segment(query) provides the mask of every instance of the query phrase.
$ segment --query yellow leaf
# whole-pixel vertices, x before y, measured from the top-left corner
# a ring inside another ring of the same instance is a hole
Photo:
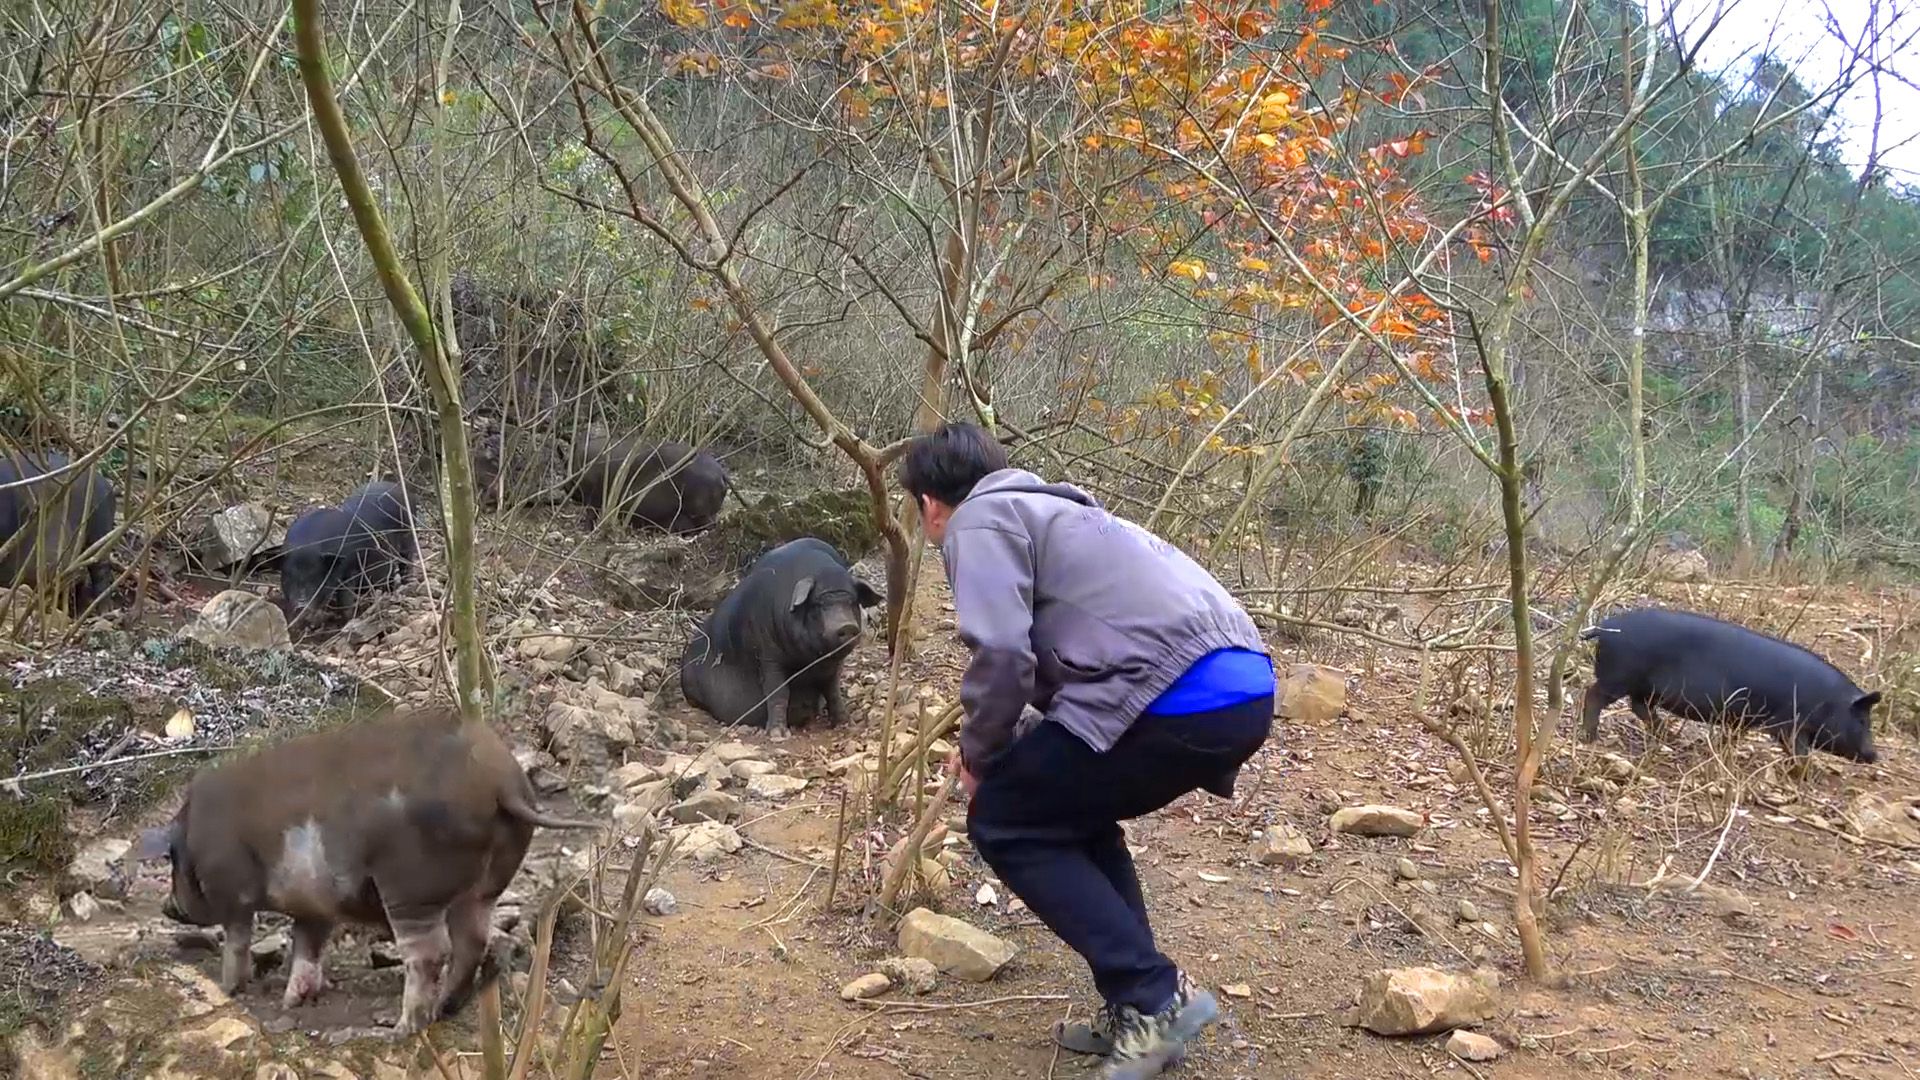
[[[1205,264],[1195,259],[1182,259],[1175,261],[1168,266],[1167,273],[1197,281],[1206,277],[1207,269]]]
[[[450,106],[454,105],[457,99],[457,95],[451,90],[445,90],[441,96],[441,103],[446,106]]]
[[[1269,272],[1272,268],[1268,261],[1254,256],[1248,255],[1241,258],[1238,264],[1239,268],[1246,271],[1260,273]]]

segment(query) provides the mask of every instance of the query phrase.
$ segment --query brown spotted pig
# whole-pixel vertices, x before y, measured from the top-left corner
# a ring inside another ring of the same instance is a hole
[[[336,923],[347,921],[390,927],[405,963],[405,987],[397,1034],[415,1033],[464,1004],[487,948],[493,908],[525,857],[535,826],[591,829],[595,825],[542,814],[527,776],[491,728],[463,724],[451,709],[382,718],[283,742],[199,773],[171,824],[141,836],[139,858],[171,857],[172,891],[162,910],[177,922],[225,928],[221,989],[234,994],[248,981],[254,913],[275,910],[293,918],[291,970],[282,1003],[288,1008],[314,1000],[326,989],[320,955]]]

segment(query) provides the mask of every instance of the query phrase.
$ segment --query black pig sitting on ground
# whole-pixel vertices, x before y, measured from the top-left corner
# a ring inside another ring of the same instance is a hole
[[[1683,718],[1764,730],[1798,761],[1814,749],[1863,764],[1878,761],[1871,730],[1871,711],[1882,695],[1864,692],[1835,666],[1800,646],[1705,616],[1679,611],[1647,608],[1617,613],[1580,635],[1596,642],[1595,677],[1584,696],[1580,738],[1588,743],[1596,737],[1601,710],[1624,696],[1650,733],[1658,728],[1653,709],[1658,707]]]
[[[573,497],[586,505],[612,513],[623,507],[632,527],[648,526],[680,534],[697,532],[711,525],[720,513],[730,481],[726,468],[711,454],[679,442],[651,442],[632,435],[615,440],[599,433],[589,433],[576,445],[571,465]]]
[[[817,538],[802,538],[785,544],[763,555],[690,640],[679,667],[685,698],[724,724],[764,725],[773,739],[786,739],[789,727],[808,720],[824,701],[829,724],[843,723],[847,711],[840,684],[840,669],[860,634],[862,608],[878,605],[883,598],[871,586],[855,578],[837,550]]]
[[[0,591],[23,584],[50,590],[76,614],[90,607],[111,583],[112,569],[103,551],[83,568],[65,566],[114,530],[116,494],[112,484],[91,467],[60,473],[72,460],[61,453],[27,454],[0,451]]]
[[[351,616],[365,597],[376,590],[391,589],[404,581],[417,564],[417,545],[404,489],[390,481],[374,481],[360,487],[336,508],[315,508],[300,515],[290,526],[284,547],[277,560],[291,624],[297,627]]]

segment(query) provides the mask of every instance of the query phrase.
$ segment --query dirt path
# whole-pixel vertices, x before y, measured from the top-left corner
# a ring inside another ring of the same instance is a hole
[[[1547,925],[1556,964],[1575,978],[1562,992],[1519,985],[1508,868],[1485,812],[1455,773],[1455,756],[1413,720],[1414,673],[1380,663],[1361,673],[1348,718],[1322,725],[1290,725],[1253,763],[1233,804],[1195,795],[1129,828],[1163,947],[1207,984],[1246,989],[1181,1074],[1227,1080],[1278,1077],[1367,1078],[1461,1072],[1436,1039],[1386,1040],[1342,1027],[1338,1020],[1367,972],[1411,963],[1458,967],[1483,957],[1502,973],[1501,1015],[1483,1028],[1510,1048],[1501,1061],[1472,1067],[1474,1076],[1517,1077],[1612,1073],[1685,1077],[1909,1077],[1920,1074],[1919,855],[1837,836],[1847,805],[1865,791],[1910,798],[1916,791],[1912,741],[1883,735],[1884,768],[1822,764],[1803,787],[1768,782],[1775,751],[1756,737],[1723,760],[1694,733],[1641,761],[1645,773],[1615,786],[1627,715],[1611,716],[1600,746],[1560,749],[1541,795],[1546,872],[1562,884]],[[819,911],[839,796],[818,783],[784,811],[749,803],[742,833],[759,846],[714,867],[677,866],[666,882],[682,903],[679,915],[654,921],[631,969],[626,1015],[602,1075],[684,1080],[1084,1076],[1085,1062],[1054,1053],[1046,1033],[1054,1018],[1085,1015],[1094,1000],[1083,966],[1026,913],[976,905],[973,894],[991,875],[972,853],[939,906],[1019,944],[1021,955],[990,985],[945,981],[931,997],[864,1006],[842,1004],[837,989],[895,951],[850,912]],[[1427,812],[1432,826],[1411,841],[1327,836],[1327,813],[1360,802],[1387,802]],[[1253,862],[1254,831],[1285,820],[1314,839],[1315,855],[1293,872]],[[847,753],[851,736],[826,732],[787,743],[788,769]],[[1658,874],[1697,876],[1711,856],[1714,868],[1701,891],[1684,896],[1644,886]],[[1725,793],[1738,786],[1748,801],[1728,818]],[[1402,858],[1417,865],[1420,881],[1398,880]],[[955,662],[936,645],[930,668]]]

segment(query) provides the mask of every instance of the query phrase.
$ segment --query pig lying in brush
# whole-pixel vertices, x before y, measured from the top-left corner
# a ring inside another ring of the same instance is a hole
[[[1877,761],[1871,730],[1871,711],[1882,695],[1865,692],[1826,660],[1797,645],[1701,615],[1672,610],[1640,609],[1618,613],[1580,635],[1596,643],[1595,678],[1584,697],[1580,733],[1583,742],[1595,739],[1601,710],[1624,697],[1647,730],[1656,730],[1655,706],[1687,719],[1762,729],[1798,760],[1814,749],[1863,764]]]
[[[405,986],[398,1033],[415,1033],[463,1004],[488,946],[493,906],[521,864],[536,826],[591,829],[595,825],[543,814],[523,770],[491,728],[464,724],[449,709],[391,717],[286,741],[198,774],[172,823],[144,834],[137,849],[140,859],[171,858],[172,891],[162,911],[177,922],[225,928],[221,987],[235,993],[250,976],[253,917],[258,910],[278,911],[293,918],[291,970],[283,1001],[288,1008],[316,999],[325,988],[320,955],[336,923],[347,921],[390,927],[405,962]]]
[[[761,557],[691,639],[680,663],[682,686],[686,699],[724,724],[764,725],[775,740],[787,738],[789,725],[811,717],[824,701],[830,724],[844,722],[846,707],[840,684],[840,669],[860,634],[861,608],[878,605],[882,598],[872,587],[856,579],[836,549],[820,539],[804,538],[786,543]]]
[[[116,495],[112,484],[91,467],[61,473],[72,461],[56,451],[37,455],[0,451],[0,591],[22,584],[40,586],[77,613],[87,608],[105,592],[113,577],[104,552],[87,566],[71,566],[86,550],[114,530]]]
[[[596,432],[584,436],[574,450],[570,468],[576,478],[571,492],[578,501],[612,514],[624,508],[631,528],[650,527],[688,535],[706,528],[718,518],[731,480],[721,462],[710,453],[679,442],[651,442],[634,435],[614,440]]]

